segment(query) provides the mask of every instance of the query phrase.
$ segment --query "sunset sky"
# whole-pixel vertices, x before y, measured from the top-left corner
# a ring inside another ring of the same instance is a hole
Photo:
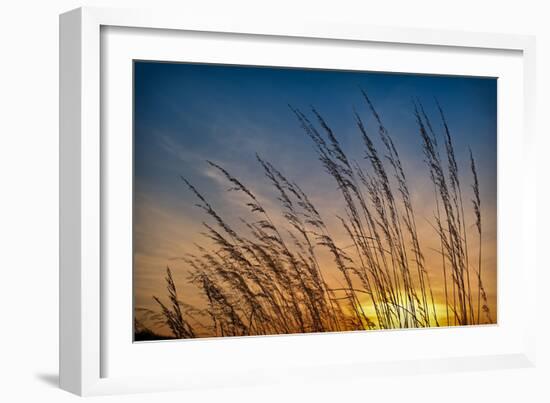
[[[196,198],[179,178],[182,174],[207,198],[219,213],[237,226],[238,218],[248,214],[237,194],[226,191],[229,186],[205,161],[210,160],[222,166],[248,186],[262,201],[275,218],[281,215],[275,194],[256,159],[256,153],[270,162],[306,192],[334,233],[337,240],[343,246],[350,243],[335,217],[344,214],[342,199],[333,179],[325,173],[310,139],[303,131],[288,105],[308,112],[313,105],[331,126],[346,153],[366,167],[364,147],[353,117],[354,108],[359,113],[376,139],[376,127],[361,95],[360,88],[367,91],[399,151],[412,195],[420,237],[437,300],[442,294],[441,262],[435,251],[440,243],[432,227],[435,207],[433,187],[430,183],[412,103],[415,99],[422,102],[436,129],[442,129],[436,106],[436,98],[445,111],[454,142],[461,177],[468,234],[472,237],[471,256],[477,256],[475,220],[470,201],[472,197],[468,146],[476,159],[480,184],[483,222],[483,277],[492,314],[496,318],[496,149],[497,79],[273,68],[144,62],[134,62],[135,97],[134,124],[135,147],[134,166],[134,302],[136,307],[158,309],[151,296],[165,297],[164,273],[167,266],[172,269],[181,299],[202,308],[204,301],[186,280],[187,267],[179,257],[196,250],[194,244],[209,245],[201,234],[203,221],[208,221],[204,213],[195,206]],[[329,281],[336,281],[337,273],[331,273],[331,261],[328,256],[324,265]],[[167,334],[167,328],[152,327],[156,331]]]

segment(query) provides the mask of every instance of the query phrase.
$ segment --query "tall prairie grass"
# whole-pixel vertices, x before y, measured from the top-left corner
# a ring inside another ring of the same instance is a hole
[[[183,256],[188,272],[187,280],[204,298],[206,305],[199,308],[184,303],[178,292],[170,267],[166,269],[166,298],[153,297],[160,311],[147,313],[153,321],[168,328],[175,338],[279,334],[482,324],[493,322],[482,280],[482,245],[483,233],[480,190],[475,160],[470,149],[471,199],[472,214],[466,215],[468,204],[463,201],[463,188],[451,132],[442,108],[437,104],[439,133],[420,101],[413,102],[411,109],[416,122],[424,160],[432,189],[435,211],[430,223],[438,239],[438,259],[428,270],[424,249],[417,225],[420,219],[414,207],[407,177],[397,146],[366,92],[362,91],[364,109],[354,112],[355,124],[363,145],[364,160],[360,163],[349,158],[330,125],[315,108],[305,112],[290,106],[290,111],[311,141],[323,169],[318,175],[329,175],[341,196],[343,214],[336,219],[347,237],[345,245],[339,244],[322,214],[301,187],[265,158],[256,154],[258,166],[277,195],[276,201],[283,219],[275,220],[251,188],[220,165],[207,161],[228,183],[230,192],[238,193],[248,214],[240,220],[239,229],[231,225],[193,184],[181,176],[181,181],[195,197],[205,217],[204,234],[209,240],[208,247],[197,245],[196,252]],[[441,278],[443,299],[435,300],[431,275]],[[476,225],[477,239],[472,239],[466,230]],[[338,287],[326,276],[338,272]],[[370,119],[375,130],[368,130],[364,119]],[[330,260],[320,258],[321,253],[330,254]],[[469,248],[470,241],[477,244],[475,248]],[[443,302],[444,309],[435,308]]]

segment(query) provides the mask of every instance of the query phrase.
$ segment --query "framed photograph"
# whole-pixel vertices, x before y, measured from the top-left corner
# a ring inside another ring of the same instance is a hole
[[[390,374],[525,367],[534,364],[535,261],[529,246],[534,227],[533,164],[529,158],[534,96],[534,39],[526,36],[369,27],[315,22],[219,21],[152,12],[87,8],[64,13],[60,19],[60,190],[60,384],[66,390],[85,395],[255,384],[308,379],[317,380],[385,373]]]

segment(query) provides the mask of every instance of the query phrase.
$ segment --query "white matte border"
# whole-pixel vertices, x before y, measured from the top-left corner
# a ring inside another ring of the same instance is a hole
[[[132,372],[127,372],[122,365],[115,372],[117,358],[112,354],[113,350],[118,350],[119,344],[112,345],[109,334],[104,340],[112,348],[105,350],[100,345],[99,335],[93,335],[99,332],[100,313],[98,304],[99,296],[99,210],[96,202],[98,194],[99,170],[97,164],[99,157],[99,80],[99,25],[133,26],[161,28],[207,30],[264,34],[273,34],[287,36],[299,36],[363,40],[367,39],[388,42],[431,44],[468,47],[474,47],[479,49],[469,49],[476,54],[486,56],[496,52],[478,48],[496,48],[525,51],[516,61],[521,67],[526,66],[531,75],[520,72],[512,79],[511,87],[515,87],[516,105],[510,105],[515,111],[524,109],[526,113],[532,116],[529,104],[532,100],[534,84],[532,53],[533,42],[527,37],[499,35],[401,29],[392,30],[381,28],[306,23],[294,24],[256,22],[196,21],[190,15],[187,19],[164,14],[97,9],[87,9],[83,11],[78,10],[63,17],[68,21],[77,20],[82,36],[79,49],[81,53],[79,59],[81,66],[73,60],[62,61],[62,68],[78,70],[81,83],[80,93],[76,91],[82,102],[80,114],[75,122],[80,129],[78,134],[83,141],[78,150],[73,145],[65,147],[61,145],[62,154],[71,151],[79,151],[80,159],[78,163],[82,199],[71,201],[80,203],[81,224],[77,227],[75,233],[62,235],[61,243],[66,242],[68,235],[76,235],[81,246],[81,251],[77,251],[80,263],[78,268],[80,275],[79,279],[70,278],[61,270],[62,303],[69,301],[77,303],[75,307],[79,312],[78,333],[70,328],[76,324],[67,322],[74,319],[62,313],[60,332],[68,336],[73,335],[78,338],[77,349],[80,348],[80,355],[72,360],[65,358],[61,363],[61,382],[64,387],[77,393],[90,394],[145,390],[160,390],[168,388],[182,388],[203,385],[243,385],[256,381],[277,381],[278,377],[276,373],[277,361],[290,373],[284,379],[291,382],[296,377],[322,379],[326,369],[347,368],[343,373],[369,374],[374,367],[384,372],[384,368],[403,369],[419,368],[436,371],[446,368],[464,369],[501,367],[503,365],[527,365],[526,353],[533,350],[532,344],[524,344],[524,334],[532,338],[532,322],[524,321],[517,332],[506,331],[504,335],[492,335],[498,337],[503,336],[505,340],[493,339],[497,347],[484,351],[469,350],[465,358],[461,351],[455,351],[459,358],[451,359],[427,356],[422,349],[419,355],[409,357],[411,361],[402,362],[404,358],[398,351],[394,351],[397,361],[371,365],[367,364],[356,353],[354,362],[343,362],[337,354],[319,365],[314,356],[310,356],[308,350],[309,346],[315,343],[331,344],[333,340],[340,339],[338,344],[349,343],[354,340],[359,343],[364,343],[363,337],[368,337],[371,344],[375,338],[387,340],[393,337],[408,337],[410,342],[415,342],[414,334],[420,335],[419,342],[425,342],[428,338],[441,339],[449,329],[431,329],[414,332],[404,332],[400,331],[388,332],[353,333],[320,335],[260,337],[256,338],[194,341],[190,342],[131,344],[126,352],[135,357],[133,349],[147,357],[147,352],[141,346],[153,346],[162,357],[161,360],[166,363],[173,358],[173,347],[193,346],[192,350],[198,353],[214,350],[230,358],[233,350],[243,346],[254,355],[261,351],[268,353],[272,349],[286,348],[292,343],[294,352],[302,353],[290,363],[272,355],[264,358],[274,358],[266,369],[266,360],[262,365],[264,370],[262,374],[249,372],[255,368],[242,366],[242,371],[236,371],[233,365],[229,371],[222,369],[216,373],[211,372],[201,373],[201,368],[197,366],[192,373],[186,373],[186,365],[179,365],[166,372],[171,372],[173,376],[165,375],[156,378],[143,374],[139,377],[127,377]],[[516,213],[505,217],[510,218],[510,225],[518,231],[515,236],[527,246],[529,240],[522,235],[534,232],[534,212],[529,208],[534,202],[531,193],[534,181],[530,180],[532,165],[529,161],[524,161],[525,170],[511,177],[506,176],[503,180],[503,173],[515,174],[507,170],[499,153],[499,176],[501,180],[499,186],[502,190],[503,181],[518,179],[523,183],[528,196],[518,196],[509,203],[518,202],[515,207],[523,206],[523,214]],[[519,249],[509,269],[516,273],[522,273],[517,277],[525,299],[525,303],[533,308],[534,294],[534,258],[526,254],[522,255]],[[527,145],[529,140],[529,125],[523,131],[523,124],[520,120],[515,127],[515,133],[511,133],[510,145],[519,147],[514,151],[523,150],[522,145]],[[502,294],[503,290],[499,287],[499,326],[482,328],[483,333],[497,332],[507,325],[503,321],[505,298]],[[467,329],[453,329],[453,334],[468,338],[467,332],[478,342],[483,335],[473,335],[481,328],[469,328]],[[122,318],[111,307],[108,300],[102,301],[104,313],[109,312],[109,317],[105,317],[106,323],[110,325],[112,318]],[[104,368],[110,376],[106,378],[99,378],[100,349],[109,357]],[[108,172],[109,163],[101,169],[108,169],[103,173],[109,177],[109,181],[101,184],[103,189],[109,190],[110,184],[119,174]],[[237,62],[247,64],[262,64],[281,65],[280,61],[270,62],[257,60],[248,62],[244,59]],[[115,339],[122,341],[123,351],[126,340],[131,340],[131,323],[124,336]],[[510,238],[505,233],[499,233],[499,245],[501,249]],[[69,91],[61,91],[62,105],[64,99],[69,101],[76,96]],[[314,359],[306,366],[314,369],[306,375],[300,368],[305,364],[305,360]],[[499,189],[499,216],[503,214],[502,195]],[[62,36],[75,35],[75,30],[70,26]],[[102,240],[107,252],[109,240],[117,239],[111,236]],[[354,48],[357,44],[334,41],[334,45],[341,44]],[[61,198],[69,198],[64,192],[65,183],[61,183]],[[109,282],[109,286],[105,291],[107,296],[116,284]],[[392,70],[387,68],[370,66],[368,70]],[[476,75],[493,75],[482,68]],[[526,83],[527,97],[523,97],[522,83]],[[306,62],[305,66],[314,67],[315,59]],[[501,134],[499,131],[499,151],[503,146]],[[72,371],[78,374],[72,379],[67,375]],[[392,359],[391,355],[383,355],[384,360]],[[110,89],[111,80],[103,83]],[[179,60],[172,55],[167,60]],[[62,115],[68,122],[72,117]],[[497,353],[500,348],[505,348],[502,354]],[[199,362],[192,360],[191,368]],[[444,51],[458,48],[439,48]],[[101,157],[109,159],[109,152]],[[453,356],[452,352],[443,356],[448,357]],[[66,188],[70,194],[74,188]],[[227,62],[229,61],[210,60],[214,62]],[[532,124],[531,119],[527,119],[527,124]],[[427,47],[421,47],[420,51],[425,51]],[[71,286],[75,287],[74,291],[68,290]],[[526,50],[529,57],[529,64],[527,62]],[[325,64],[317,67],[331,67]],[[407,71],[415,71],[407,66]],[[273,38],[264,38],[271,42]],[[159,58],[150,56],[141,58]],[[342,68],[342,66],[331,66],[335,68]],[[190,363],[189,359],[181,362]],[[438,74],[444,71],[433,71]],[[507,135],[504,144],[509,140]],[[467,356],[472,354],[471,361]],[[497,354],[487,357],[486,354]],[[499,119],[499,127],[503,123]],[[407,63],[415,61],[408,59]],[[461,65],[463,70],[468,68]],[[463,72],[453,74],[467,74]],[[522,215],[525,219],[521,222]],[[254,39],[260,40],[260,36]],[[258,55],[268,56],[262,53]],[[118,377],[112,377],[115,373]],[[403,71],[402,67],[397,69]],[[501,271],[499,266],[499,277]],[[152,41],[157,42],[158,38]]]
[[[102,148],[104,160],[103,193],[103,250],[102,285],[104,289],[104,333],[102,375],[107,377],[124,375],[155,376],[177,372],[184,378],[199,374],[208,377],[214,367],[219,371],[236,374],[259,370],[266,371],[318,365],[342,365],[351,361],[364,363],[518,353],[522,351],[522,314],[524,310],[521,272],[515,269],[522,260],[522,249],[513,247],[522,241],[521,218],[515,211],[522,202],[522,195],[516,191],[516,184],[522,182],[521,172],[511,163],[522,148],[522,138],[514,134],[521,131],[523,118],[520,102],[523,94],[521,53],[514,51],[480,51],[472,49],[292,38],[270,38],[253,35],[229,35],[109,27],[102,30],[102,75],[103,83],[102,106]],[[498,185],[498,252],[498,326],[341,333],[314,335],[290,335],[148,343],[132,343],[132,129],[132,60],[149,60],[179,62],[195,62],[375,71],[498,77],[498,178],[507,178]]]

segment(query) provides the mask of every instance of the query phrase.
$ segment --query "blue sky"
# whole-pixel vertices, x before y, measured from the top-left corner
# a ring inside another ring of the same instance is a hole
[[[246,212],[230,199],[226,191],[227,187],[205,161],[211,160],[225,167],[267,202],[275,197],[255,158],[256,153],[269,161],[291,179],[299,184],[329,218],[338,212],[339,196],[333,180],[324,173],[311,141],[303,131],[288,104],[307,113],[313,105],[331,126],[348,155],[365,164],[363,146],[353,116],[354,107],[376,138],[376,127],[361,95],[360,88],[367,91],[400,152],[417,209],[428,221],[433,215],[433,193],[427,192],[428,178],[412,104],[414,98],[422,102],[436,129],[442,130],[434,99],[442,105],[452,132],[459,166],[464,176],[468,207],[470,178],[468,151],[470,146],[477,160],[486,222],[495,224],[488,231],[489,242],[496,240],[496,150],[497,79],[478,78],[299,69],[146,62],[134,63],[135,100],[134,121],[135,156],[134,161],[136,285],[145,297],[155,290],[157,278],[169,260],[191,247],[205,218],[194,205],[195,199],[178,177],[182,174],[203,193],[220,213],[235,220]]]
[[[310,140],[300,128],[288,105],[307,111],[313,105],[334,129],[346,150],[357,159],[362,158],[361,143],[353,118],[353,108],[360,112],[368,125],[371,120],[358,88],[366,89],[399,148],[414,171],[422,169],[421,146],[411,104],[412,99],[420,99],[439,126],[434,100],[438,99],[445,111],[455,139],[459,159],[465,159],[468,145],[478,157],[482,175],[490,178],[496,175],[496,79],[354,72],[147,62],[135,62],[135,161],[136,191],[173,192],[176,198],[186,197],[187,192],[181,193],[174,189],[174,179],[182,174],[199,185],[203,182],[200,165],[207,159],[234,166],[247,175],[259,174],[254,156],[256,152],[265,157],[299,182],[309,180],[311,173],[320,168]]]

